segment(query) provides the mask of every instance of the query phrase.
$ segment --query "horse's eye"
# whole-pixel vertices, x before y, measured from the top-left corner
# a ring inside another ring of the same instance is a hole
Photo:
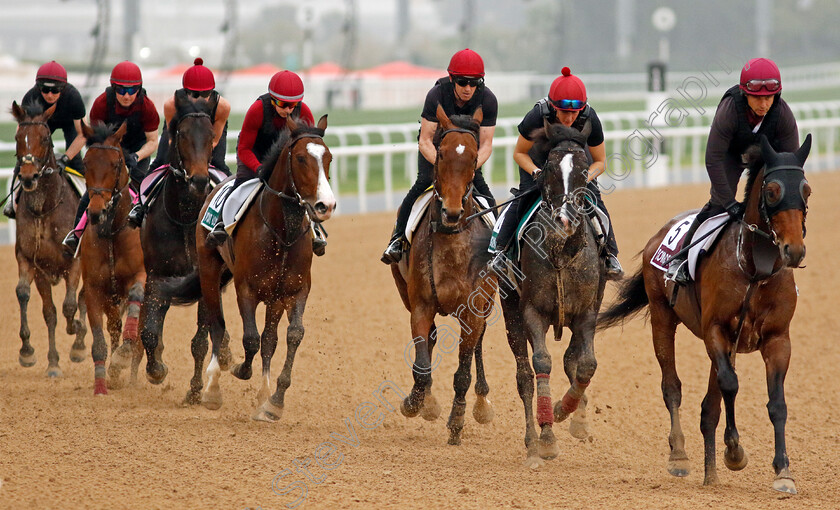
[[[782,183],[778,181],[772,181],[767,183],[764,190],[764,199],[767,205],[771,207],[777,205],[780,201],[784,193],[784,191]]]
[[[800,185],[800,193],[804,201],[807,203],[809,198],[811,194],[811,188],[807,181],[803,179]]]
[[[306,162],[306,157],[302,155],[297,155],[297,159],[298,163],[303,164]]]

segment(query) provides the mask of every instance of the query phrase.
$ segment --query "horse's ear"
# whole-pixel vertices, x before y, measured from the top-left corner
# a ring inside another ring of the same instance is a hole
[[[289,114],[286,118],[286,126],[289,130],[291,132],[296,132],[299,128],[298,124],[297,119],[290,115]]]
[[[187,99],[186,94],[180,94],[176,93],[174,96],[174,104],[176,113],[182,109],[187,104],[189,100]]]
[[[592,126],[591,121],[587,121],[581,130],[581,134],[583,135],[584,140],[588,140],[589,137],[592,131]]]
[[[58,102],[56,101],[53,105],[48,108],[43,114],[43,120],[46,121],[55,113],[57,106]]]
[[[23,121],[25,117],[25,113],[21,107],[15,100],[12,105],[11,110],[10,110],[13,116],[19,123]]]
[[[550,134],[551,124],[548,120],[548,119],[544,117],[544,122],[543,124],[545,133],[547,138],[548,138]]]
[[[812,138],[810,132],[806,137],[801,147],[795,152],[795,156],[803,167],[810,152],[812,142]]]
[[[483,120],[483,110],[481,106],[479,106],[475,111],[473,115],[473,119],[480,125]]]
[[[324,114],[319,120],[317,124],[317,128],[323,131],[325,131],[327,127],[327,121],[328,115]]]
[[[770,144],[766,136],[762,134],[760,138],[761,154],[764,161],[768,163],[776,160],[777,153]]]
[[[438,104],[436,112],[436,115],[438,122],[444,130],[451,129],[453,126],[450,119],[448,117],[442,107],[442,105]]]
[[[116,139],[118,143],[120,142],[127,131],[127,121],[123,121],[123,122],[113,135]]]
[[[93,134],[93,130],[91,126],[89,126],[82,118],[81,123],[82,136],[86,138],[86,139],[90,139],[91,138]]]

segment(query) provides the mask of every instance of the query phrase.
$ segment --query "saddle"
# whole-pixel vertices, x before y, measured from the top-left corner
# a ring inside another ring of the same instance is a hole
[[[407,242],[410,246],[414,232],[419,224],[425,212],[433,200],[433,186],[428,187],[413,204],[404,234]],[[472,196],[475,207],[481,210],[489,208],[490,206],[485,197],[474,194]],[[489,212],[480,217],[491,230],[495,228],[497,221],[493,212]]]
[[[700,258],[705,254],[710,252],[716,240],[724,229],[720,227],[728,221],[729,216],[726,212],[710,217],[699,226],[694,234],[693,239],[699,239],[708,234],[703,240],[690,248],[687,256],[688,272],[691,280],[695,279],[696,271]],[[671,260],[683,247],[688,229],[698,214],[693,214],[674,224],[665,236],[651,259],[651,265],[663,271],[667,271]]]
[[[212,199],[201,221],[201,225],[209,231],[213,229],[219,218],[220,212],[228,235],[232,235],[240,218],[245,214],[252,204],[255,198],[264,185],[262,181],[256,177],[243,183],[234,190],[233,187],[235,180],[232,178],[222,184],[220,189]]]
[[[64,173],[68,182],[73,190],[77,193],[79,197],[83,196],[86,192],[86,183],[84,175],[78,171],[69,167],[65,167]]]

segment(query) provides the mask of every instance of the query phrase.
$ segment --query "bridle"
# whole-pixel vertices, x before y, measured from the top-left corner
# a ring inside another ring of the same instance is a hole
[[[443,131],[440,135],[434,167],[433,186],[433,196],[438,203],[444,201],[438,190],[438,172],[440,157],[440,148],[446,135],[453,133],[465,133],[471,135],[475,141],[477,148],[479,144],[479,139],[478,134],[474,131],[469,129],[458,127],[454,127]],[[451,234],[458,233],[463,229],[463,225],[459,227],[446,227],[440,222],[434,226],[436,231]],[[461,199],[462,206],[466,205],[474,190],[475,189],[471,179],[470,183],[467,187]],[[477,151],[476,156],[472,163],[474,169],[477,162]],[[468,221],[473,218],[468,218]]]
[[[105,206],[105,211],[107,215],[111,214],[115,206],[119,201],[123,192],[128,188],[131,179],[127,179],[126,185],[119,189],[119,182],[122,171],[125,166],[122,148],[97,143],[89,146],[89,149],[103,149],[117,151],[119,156],[114,168],[115,172],[115,180],[112,188],[96,187],[87,187],[87,191],[90,196],[99,195],[103,196],[109,192],[112,194],[111,199]]]
[[[56,171],[56,165],[46,166],[54,162],[54,156],[52,150],[52,140],[48,134],[47,138],[49,142],[45,150],[45,154],[40,157],[35,156],[30,153],[21,156],[17,156],[18,166],[28,165],[32,165],[38,168],[37,172],[45,176],[50,175]],[[48,122],[42,121],[23,121],[18,124],[19,126],[40,125],[46,127],[49,132]]]
[[[542,171],[537,178],[537,184],[539,188],[542,200],[542,207],[546,208],[550,217],[556,221],[560,218],[563,213],[563,209],[567,206],[576,212],[581,212],[581,207],[576,203],[579,199],[579,189],[585,189],[585,187],[569,190],[564,185],[564,192],[558,204],[553,203],[552,196],[549,196],[549,190],[546,182],[549,172],[553,172],[554,169]],[[583,147],[578,144],[573,146],[556,146],[549,151],[549,158],[551,153],[562,152],[566,154],[580,154],[585,155],[585,151]]]
[[[174,176],[179,179],[183,180],[189,184],[193,176],[187,175],[186,170],[181,167],[183,160],[180,148],[180,134],[181,132],[180,125],[184,118],[195,117],[200,118],[205,117],[211,120],[211,127],[212,125],[212,121],[209,114],[204,112],[192,112],[182,115],[178,120],[178,124],[175,131],[174,140],[175,149],[177,156],[177,164],[170,164],[170,168]]]
[[[303,139],[315,139],[323,141],[322,135],[311,133],[302,133],[294,137],[287,143],[288,149],[283,149],[287,151],[286,180],[291,189],[291,194],[289,194],[273,189],[265,179],[261,178],[264,189],[271,194],[289,202],[303,210],[305,215],[308,220],[305,228],[301,230],[294,236],[292,240],[285,240],[267,220],[263,211],[263,200],[266,193],[260,193],[259,209],[260,215],[264,224],[269,228],[281,244],[288,248],[297,242],[310,228],[310,221],[321,222],[312,205],[303,198],[298,191],[294,179],[292,169],[293,157],[292,159],[293,150],[297,142]]]

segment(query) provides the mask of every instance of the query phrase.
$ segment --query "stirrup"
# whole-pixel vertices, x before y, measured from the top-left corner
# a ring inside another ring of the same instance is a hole
[[[678,260],[678,258],[670,263],[665,274],[665,281],[672,281],[680,285],[684,285],[689,282],[687,259]]]
[[[214,248],[222,244],[227,240],[228,236],[226,231],[222,222],[217,222],[213,230],[209,232],[205,240],[205,244],[207,247]]]
[[[145,213],[145,207],[146,206],[139,202],[134,206],[129,213],[127,221],[130,226],[134,228],[140,228],[142,224]]]
[[[403,241],[403,236],[398,236],[400,237],[393,238],[384,252],[380,260],[387,265],[397,263],[402,259]]]
[[[494,254],[489,264],[491,270],[499,276],[507,274],[508,269],[507,257],[504,251],[498,251],[494,253]]]
[[[79,238],[76,234],[75,230],[71,230],[62,242],[64,254],[71,258],[74,257],[79,245]]]
[[[324,233],[319,225],[313,223],[312,228],[313,232],[312,245],[313,253],[317,256],[323,256],[325,253],[325,249],[328,244],[324,236]]]
[[[612,254],[607,254],[605,262],[606,276],[608,280],[618,280],[622,278],[624,274],[623,269],[620,264],[616,256]]]

